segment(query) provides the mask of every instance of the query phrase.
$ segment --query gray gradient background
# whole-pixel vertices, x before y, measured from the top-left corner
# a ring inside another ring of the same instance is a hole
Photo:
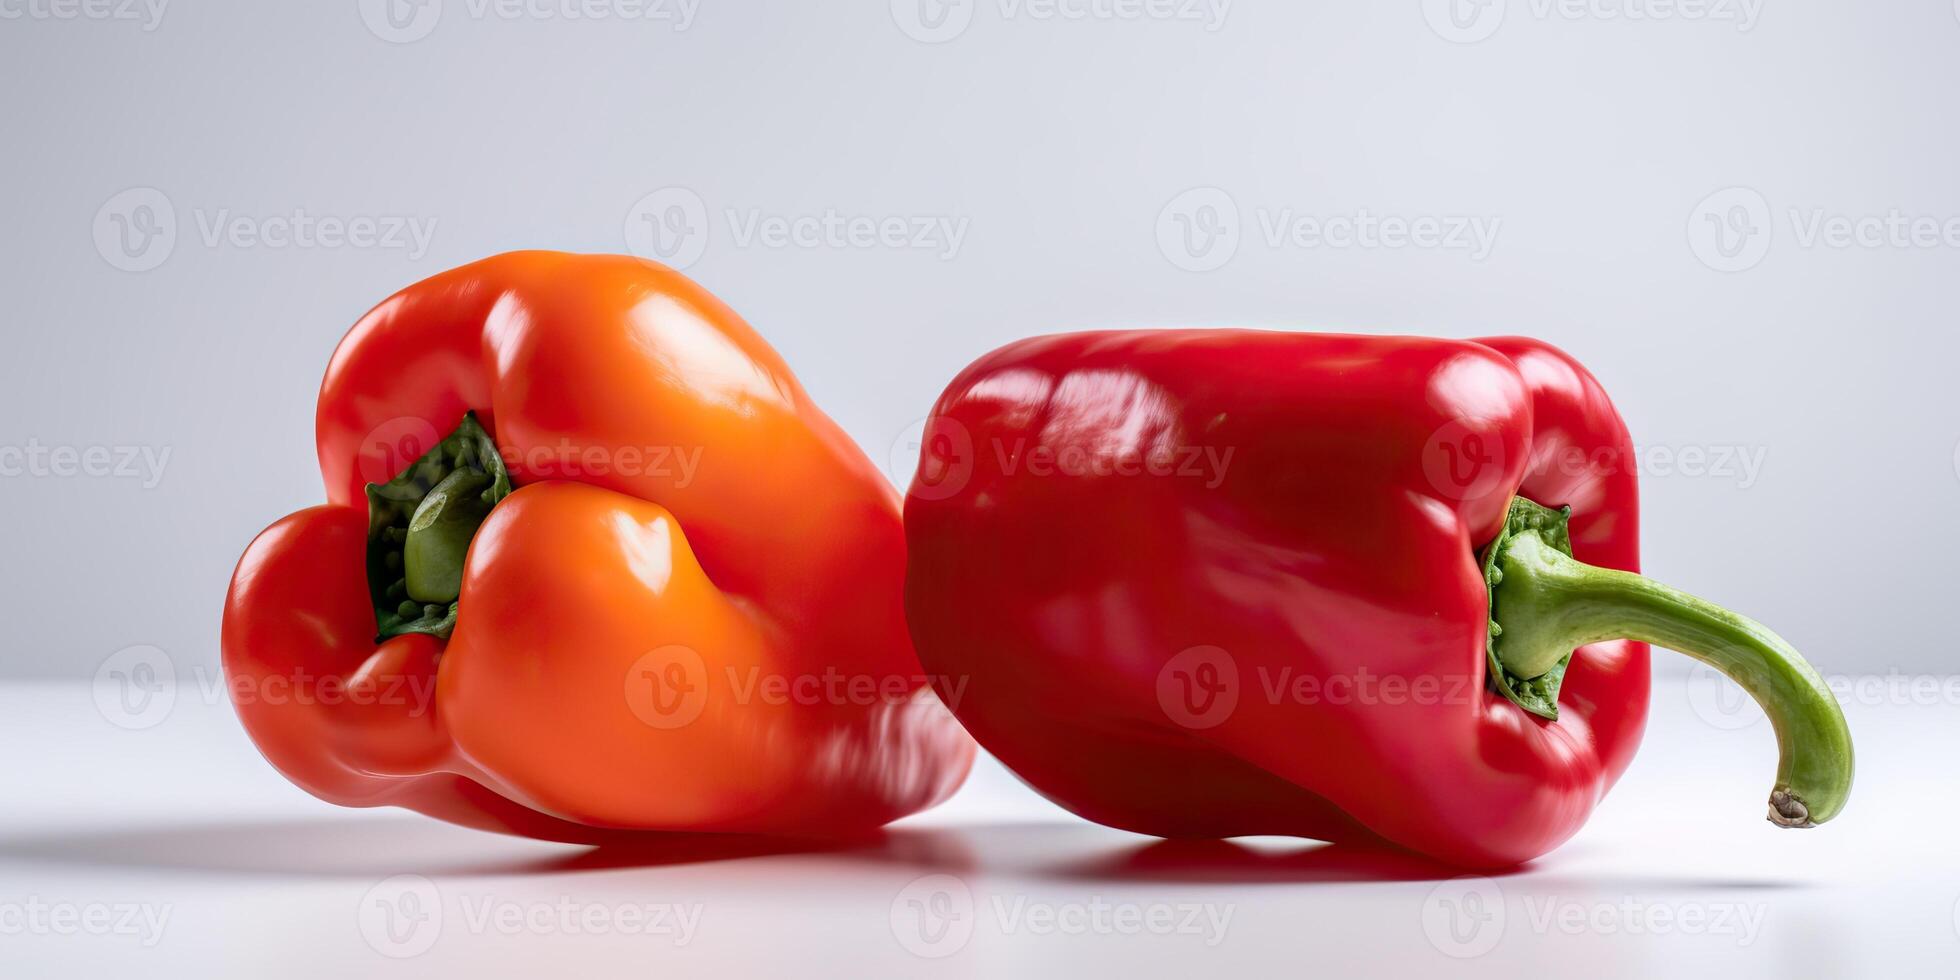
[[[314,392],[332,346],[357,315],[400,285],[509,247],[623,251],[628,212],[651,191],[682,186],[705,202],[709,238],[691,273],[737,308],[782,351],[821,404],[882,464],[957,369],[984,351],[1026,334],[1096,326],[1244,325],[1466,336],[1522,332],[1561,344],[1599,374],[1644,447],[1739,447],[1762,456],[1760,474],[1648,475],[1644,543],[1650,572],[1771,622],[1827,672],[1948,672],[1960,494],[1954,305],[1960,248],[1803,246],[1787,214],[1960,216],[1960,19],[1951,0],[1874,3],[1765,0],[1752,23],[1541,16],[1534,0],[1512,0],[1490,38],[1455,44],[1430,25],[1418,0],[1363,4],[1236,0],[1221,23],[1044,19],[982,0],[961,35],[934,45],[907,36],[889,4],[702,1],[691,22],[471,17],[467,0],[452,0],[426,38],[391,44],[366,27],[357,2],[171,2],[158,22],[0,18],[0,332],[0,446],[137,446],[171,453],[157,486],[122,477],[0,476],[6,523],[0,676],[88,676],[117,649],[151,643],[185,666],[216,664],[220,602],[234,560],[260,527],[322,497],[310,443]],[[1453,250],[1269,247],[1257,217],[1287,207],[1301,214],[1478,215],[1502,220],[1494,251],[1483,261]],[[943,217],[969,222],[957,256],[882,247],[774,248],[737,242],[725,213]],[[199,225],[222,211],[255,219],[300,210],[333,217],[400,216],[437,224],[429,250],[206,245]],[[1221,187],[1242,212],[1241,247],[1221,269],[1187,272],[1157,244],[1166,205],[1192,187]],[[176,245],[154,270],[122,271],[96,245],[97,213],[120,191],[155,187],[176,211]],[[1720,272],[1699,259],[1690,237],[1708,195],[1735,186],[1758,192],[1772,215],[1769,252],[1746,271]]]

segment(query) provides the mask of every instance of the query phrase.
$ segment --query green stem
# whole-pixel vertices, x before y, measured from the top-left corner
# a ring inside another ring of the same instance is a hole
[[[464,467],[449,474],[428,492],[412,515],[403,542],[403,572],[407,598],[420,603],[448,603],[459,597],[465,559],[472,538],[496,501],[486,500],[483,492],[494,480],[489,473]]]
[[[1849,732],[1838,704],[1825,682],[1794,648],[1763,625],[1717,605],[1635,574],[1585,565],[1548,544],[1536,530],[1526,530],[1500,542],[1494,566],[1499,573],[1492,587],[1492,618],[1499,628],[1494,653],[1509,673],[1532,679],[1554,668],[1577,646],[1613,639],[1631,639],[1677,650],[1713,667],[1735,681],[1760,704],[1774,727],[1781,756],[1768,819],[1782,827],[1810,827],[1836,817],[1846,802],[1853,774],[1853,752]]]
[[[456,429],[385,484],[369,484],[366,490],[369,508],[367,567],[370,591],[376,613],[377,641],[409,632],[448,638],[455,625],[464,566],[470,543],[492,508],[514,490],[495,441],[471,413],[466,413]],[[420,446],[398,446],[407,456]]]

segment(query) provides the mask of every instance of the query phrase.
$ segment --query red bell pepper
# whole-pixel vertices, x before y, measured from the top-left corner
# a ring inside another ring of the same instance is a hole
[[[908,621],[927,674],[966,681],[956,713],[981,743],[1045,796],[1098,823],[1164,837],[1291,835],[1340,842],[1385,841],[1465,867],[1511,866],[1545,853],[1575,833],[1632,759],[1647,718],[1650,642],[1679,650],[1726,672],[1761,702],[1774,723],[1782,754],[1768,815],[1779,826],[1813,826],[1840,812],[1852,777],[1850,737],[1831,692],[1791,647],[1755,622],[1638,576],[1636,481],[1629,433],[1595,378],[1563,352],[1529,339],[1450,340],[1236,331],[1081,333],[1024,340],[982,358],[951,383],[928,420],[921,464],[906,504]]]

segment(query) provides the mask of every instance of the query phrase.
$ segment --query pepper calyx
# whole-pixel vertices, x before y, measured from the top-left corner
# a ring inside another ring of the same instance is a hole
[[[1505,520],[1496,538],[1485,549],[1481,561],[1488,596],[1487,677],[1492,689],[1531,714],[1554,722],[1558,717],[1558,695],[1572,655],[1570,648],[1546,671],[1531,677],[1523,677],[1507,668],[1499,653],[1503,635],[1498,613],[1503,572],[1498,566],[1499,557],[1520,535],[1534,534],[1547,545],[1568,557],[1572,555],[1569,532],[1570,506],[1552,509],[1520,496],[1513,496]]]
[[[377,641],[409,633],[422,633],[447,639],[456,624],[463,566],[472,537],[494,507],[514,490],[496,443],[472,412],[467,412],[455,430],[385,484],[366,485],[369,519],[366,559],[369,588],[376,615]]]

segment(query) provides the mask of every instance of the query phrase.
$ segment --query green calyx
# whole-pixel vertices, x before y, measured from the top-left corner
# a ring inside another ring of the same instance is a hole
[[[512,493],[512,483],[494,441],[472,413],[466,413],[456,430],[386,484],[369,484],[366,489],[370,522],[367,547],[367,574],[377,622],[377,640],[409,633],[423,633],[447,639],[455,625],[464,564],[472,537],[496,504]]]
[[[1630,639],[1676,650],[1719,670],[1750,694],[1761,706],[1775,729],[1781,759],[1770,799],[1769,820],[1781,827],[1810,827],[1833,818],[1846,804],[1854,768],[1852,744],[1841,710],[1827,685],[1794,648],[1766,627],[1742,615],[1633,573],[1587,565],[1572,557],[1568,530],[1569,508],[1557,511],[1514,497],[1503,529],[1482,556],[1489,597],[1488,664],[1492,687],[1525,710],[1549,721],[1558,718],[1557,696],[1575,648],[1612,639]]]
[[[1549,665],[1535,661],[1525,674],[1508,669],[1498,650],[1504,632],[1498,615],[1499,588],[1505,573],[1498,566],[1498,558],[1519,535],[1530,533],[1548,546],[1569,557],[1572,553],[1568,528],[1570,507],[1554,510],[1521,497],[1513,497],[1500,535],[1484,550],[1483,573],[1489,596],[1489,620],[1486,646],[1489,681],[1498,692],[1531,714],[1554,721],[1558,716],[1558,696],[1571,657],[1572,647],[1557,654]],[[1541,650],[1539,660],[1552,651]]]

